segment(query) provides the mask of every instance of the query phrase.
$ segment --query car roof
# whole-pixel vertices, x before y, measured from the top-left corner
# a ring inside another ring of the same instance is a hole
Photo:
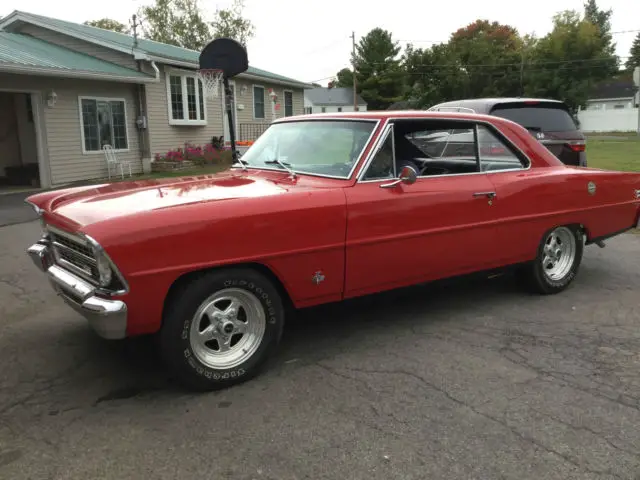
[[[486,98],[477,98],[463,99],[439,103],[429,108],[444,107],[467,107],[477,111],[488,111],[497,104],[520,103],[547,103],[547,104],[551,103],[561,105],[566,105],[562,101],[554,99],[526,97],[490,97]]]
[[[278,123],[293,122],[302,120],[315,119],[335,119],[367,120],[374,121],[401,118],[428,118],[479,120],[493,123],[503,121],[501,118],[479,113],[453,112],[436,112],[430,111],[426,110],[388,110],[357,112],[335,112],[306,114],[290,116],[276,119],[272,123]]]

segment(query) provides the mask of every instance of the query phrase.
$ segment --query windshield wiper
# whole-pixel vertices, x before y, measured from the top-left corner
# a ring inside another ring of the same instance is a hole
[[[290,168],[292,164],[285,162],[284,162],[276,158],[277,159],[265,161],[264,163],[267,164],[276,164],[281,166],[286,170],[288,171],[292,178],[296,178],[296,173]]]
[[[241,155],[237,155],[237,156],[234,163],[239,163],[242,167],[243,171],[246,171],[248,163],[244,164],[246,163],[241,159]]]

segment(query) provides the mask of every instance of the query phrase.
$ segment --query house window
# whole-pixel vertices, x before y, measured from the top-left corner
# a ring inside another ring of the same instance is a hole
[[[169,124],[176,125],[206,125],[206,105],[202,83],[195,73],[183,71],[169,70],[167,77],[167,92],[169,107]]]
[[[321,107],[321,111],[322,113],[326,113],[326,107]]]
[[[337,107],[337,112],[342,112],[342,107]]]
[[[284,91],[284,113],[285,117],[288,116],[293,116],[293,92],[289,91]]]
[[[254,86],[253,89],[254,119],[265,119],[265,108],[264,95],[265,91],[264,87],[258,86]]]
[[[83,148],[83,152],[101,152],[104,145],[111,145],[114,150],[128,150],[128,144],[126,118],[126,107],[124,99],[95,98],[80,97]]]
[[[305,114],[309,114],[313,113],[313,107],[306,107],[304,108]]]

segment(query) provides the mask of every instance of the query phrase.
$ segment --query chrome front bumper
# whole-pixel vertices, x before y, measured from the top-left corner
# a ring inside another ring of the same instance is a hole
[[[38,269],[46,273],[52,286],[58,295],[72,308],[86,318],[93,330],[101,337],[107,339],[121,339],[126,336],[127,318],[127,306],[123,301],[105,299],[95,295],[96,287],[82,279],[52,263],[53,257],[46,243],[38,242],[27,249],[28,254]]]

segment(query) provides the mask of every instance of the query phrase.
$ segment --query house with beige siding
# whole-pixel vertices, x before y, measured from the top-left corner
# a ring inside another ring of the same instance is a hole
[[[228,123],[223,120],[224,95],[214,99],[205,98],[202,84],[196,75],[199,52],[88,26],[16,11],[0,20],[0,187],[4,184],[48,187],[107,176],[107,164],[102,148],[106,143],[113,147],[118,158],[130,162],[133,173],[141,173],[157,155],[187,144],[203,145],[222,135],[229,141]],[[314,86],[249,65],[248,70],[232,80],[236,140],[255,140],[275,118],[303,114],[304,90]]]

